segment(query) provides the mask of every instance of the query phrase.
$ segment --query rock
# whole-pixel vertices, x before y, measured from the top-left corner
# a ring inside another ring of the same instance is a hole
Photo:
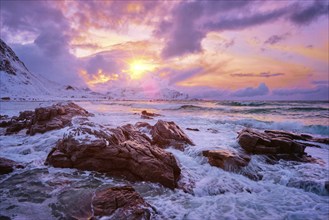
[[[69,85],[64,89],[69,90],[76,90],[71,86]]]
[[[144,115],[141,115],[141,119],[154,119],[152,117]]]
[[[146,220],[150,219],[155,213],[154,208],[149,205],[132,187],[128,186],[121,187],[114,187],[100,190],[95,192],[95,197],[93,198],[92,205],[94,216],[100,218],[104,216],[111,218],[109,219],[128,220]]]
[[[208,128],[207,130],[212,133],[216,134],[219,133],[218,130],[212,128]]]
[[[299,155],[303,155],[306,146],[293,140],[293,137],[285,134],[277,133],[272,133],[266,132],[262,133],[254,130],[248,129],[244,129],[239,133],[238,138],[238,142],[242,148],[243,148],[248,152],[256,154],[266,154],[270,155],[283,154],[293,155],[294,154]]]
[[[145,110],[144,110],[141,112],[142,116],[154,117],[161,116],[160,114],[152,113],[153,112],[148,112]]]
[[[152,126],[149,124],[145,122],[137,122],[135,125],[136,128],[141,129],[145,129],[150,132],[153,127],[154,126]]]
[[[201,131],[197,128],[186,128],[186,130],[195,131]]]
[[[278,135],[282,137],[285,137],[289,139],[296,140],[300,140],[314,142],[326,144],[329,144],[329,138],[325,138],[313,137],[312,135],[308,134],[298,134],[290,132],[278,130],[265,130],[264,132],[270,135],[274,136]],[[310,146],[312,146],[311,144]]]
[[[14,161],[4,158],[1,158],[0,156],[0,174],[7,174],[13,172],[15,168],[24,168],[24,166]]]
[[[162,120],[158,120],[158,121],[153,127],[151,131],[151,134],[153,139],[153,143],[163,148],[164,148],[171,146],[182,151],[186,145],[190,145],[194,146],[194,144],[184,132],[174,122],[167,122]]]
[[[96,129],[96,125],[92,127],[85,125],[75,128],[71,128],[70,133],[61,140],[56,145],[49,154],[46,160],[46,164],[49,164],[55,167],[60,167],[75,168],[83,170],[91,170],[109,174],[126,178],[133,181],[147,181],[159,183],[169,188],[173,189],[177,186],[177,182],[180,176],[180,169],[173,155],[156,146],[152,146],[150,138],[136,129],[133,125],[128,124],[124,126],[113,129],[106,129],[104,128]]]
[[[162,115],[159,114],[153,113],[152,112],[148,112],[145,110],[144,109],[141,113],[141,118],[144,119],[153,119],[153,117],[157,117]]]
[[[212,150],[208,151],[203,151],[203,156],[207,157],[210,165],[222,168],[223,170],[230,171],[236,171],[240,170],[240,168],[247,166],[251,158],[246,154],[239,153],[228,150]]]
[[[37,133],[44,133],[51,130],[58,129],[62,128],[70,124],[73,117],[78,115],[81,116],[88,116],[92,115],[79,106],[74,103],[70,102],[65,104],[59,103],[48,107],[36,108],[35,111],[27,111],[21,112],[19,116],[11,118],[10,122],[1,122],[1,126],[7,127],[6,132],[7,135],[19,132],[23,129],[27,129],[27,134],[33,135]]]

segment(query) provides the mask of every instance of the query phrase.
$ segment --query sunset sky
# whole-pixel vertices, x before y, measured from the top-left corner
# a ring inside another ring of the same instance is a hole
[[[161,88],[170,88],[187,93],[196,98],[219,99],[276,99],[280,100],[303,99],[328,99],[329,88],[328,63],[329,40],[328,22],[329,0],[307,1],[261,1],[257,0],[207,1],[47,1],[1,1],[1,38],[12,48],[31,71],[55,82],[79,86],[87,86],[96,91],[104,92],[117,88],[142,88],[146,90],[157,90]]]

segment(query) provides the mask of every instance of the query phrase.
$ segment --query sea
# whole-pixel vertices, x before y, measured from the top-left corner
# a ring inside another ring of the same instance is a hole
[[[238,173],[229,172],[209,165],[206,158],[202,156],[202,151],[207,150],[225,149],[238,150],[237,133],[245,128],[264,130],[271,129],[310,134],[316,137],[329,137],[329,102],[281,101],[110,101],[81,101],[74,102],[95,115],[88,120],[109,127],[115,127],[127,124],[134,124],[141,121],[154,125],[158,120],[173,121],[192,139],[196,146],[187,146],[183,152],[169,147],[166,151],[173,153],[177,160],[182,171],[180,183],[191,186],[190,193],[180,189],[171,190],[155,183],[143,182],[132,182],[100,173],[73,169],[55,168],[44,165],[45,159],[58,140],[62,138],[68,128],[50,131],[43,134],[28,136],[22,131],[14,135],[4,135],[4,129],[0,128],[0,156],[26,164],[25,169],[18,169],[11,173],[0,176],[0,219],[34,220],[69,219],[88,219],[90,215],[88,204],[82,203],[97,189],[104,187],[131,185],[151,205],[158,211],[151,219],[184,219],[188,220],[247,219],[283,220],[294,219],[329,219],[329,189],[325,190],[325,184],[329,179],[329,145],[319,143],[317,147],[310,146],[305,149],[308,154],[322,161],[320,164],[281,160],[276,163],[268,163],[265,156],[253,155],[247,169],[263,176],[261,180],[256,181]],[[14,116],[25,110],[32,110],[37,107],[52,105],[54,101],[1,101],[0,106],[0,114]],[[144,110],[162,115],[153,119],[141,119],[140,113]],[[186,128],[196,128],[200,131],[185,130]]]

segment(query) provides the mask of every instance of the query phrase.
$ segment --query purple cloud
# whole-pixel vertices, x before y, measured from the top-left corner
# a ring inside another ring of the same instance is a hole
[[[241,18],[233,18],[225,17],[220,20],[221,21],[215,22],[210,22],[204,25],[207,30],[212,31],[236,30],[238,29],[239,30],[253,26],[262,24],[271,21],[275,20],[283,15],[287,13],[287,8],[279,8],[281,9],[277,9],[270,12],[254,14],[250,16],[246,16]]]
[[[289,2],[283,7],[263,12],[256,11],[260,4],[266,4],[266,1],[262,2],[256,1],[200,1],[190,2],[182,1],[176,6],[172,12],[173,18],[171,21],[165,20],[160,22],[157,29],[154,32],[156,36],[168,39],[162,53],[163,58],[179,56],[189,53],[193,53],[202,51],[201,42],[208,32],[213,31],[218,31],[239,30],[264,24],[275,21],[281,18],[286,18],[294,24],[308,24],[315,20],[320,16],[328,14],[328,5],[319,1],[315,1],[312,5],[303,4],[297,1],[293,2]],[[274,35],[264,42],[270,44],[275,44],[287,37],[287,35]],[[255,10],[251,14],[247,7]],[[237,12],[240,16],[235,16]]]
[[[165,36],[168,40],[162,52],[162,56],[166,58],[171,57],[178,56],[190,53],[198,52],[202,50],[201,45],[201,41],[205,36],[207,32],[201,28],[200,23],[204,16],[211,16],[221,12],[225,12],[226,13],[230,11],[238,8],[242,8],[247,5],[252,1],[203,1],[187,2],[183,1],[178,4],[172,13],[174,17],[172,21],[164,21],[160,22],[158,28],[155,32],[155,35],[160,36]]]
[[[317,85],[329,85],[329,80],[319,80],[315,81],[312,81],[312,84]]]
[[[264,44],[268,44],[272,45],[276,44],[281,41],[287,38],[288,35],[289,37],[289,35],[287,32],[286,34],[280,35],[273,35],[269,37],[265,42],[264,40]]]
[[[296,10],[291,16],[290,18],[292,22],[302,25],[303,24],[308,24],[317,19],[321,16],[325,15],[328,16],[329,10],[329,6],[328,1],[325,1],[315,0],[313,4],[312,4],[307,7]]]
[[[232,96],[241,97],[251,97],[251,98],[255,96],[263,96],[268,94],[269,92],[269,90],[265,83],[260,83],[258,87],[254,88],[253,87],[249,87],[242,89],[238,90],[232,94]]]
[[[286,74],[282,73],[273,73],[267,72],[263,72],[258,74],[254,73],[237,73],[229,74],[233,77],[263,77],[267,78],[271,77],[282,76]]]
[[[171,71],[169,82],[168,81],[169,85],[170,85],[174,84],[178,82],[184,81],[184,80],[194,76],[198,74],[203,71],[203,68],[202,68],[198,67],[200,68],[195,68],[185,71],[181,71],[169,70],[170,73]]]
[[[272,94],[277,96],[281,99],[292,100],[325,100],[329,101],[329,86],[327,85],[319,85],[314,88],[304,89],[297,88],[293,89],[277,89],[272,91]]]

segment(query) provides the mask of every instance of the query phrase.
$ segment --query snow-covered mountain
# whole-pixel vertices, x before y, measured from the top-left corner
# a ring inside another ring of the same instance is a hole
[[[23,62],[19,59],[15,53],[5,42],[0,39],[0,98],[8,99],[6,97],[16,100],[54,100],[77,99],[95,99],[104,98],[104,95],[92,91],[88,88],[80,88],[69,85],[61,85],[57,83],[49,81],[41,76],[31,73],[27,68]]]
[[[113,88],[106,94],[98,93],[93,91],[88,88],[81,88],[70,85],[61,85],[57,83],[49,81],[41,76],[31,73],[27,68],[23,62],[19,59],[15,53],[5,42],[0,39],[0,98],[6,99],[6,97],[15,100],[77,100],[81,99],[100,100],[108,99],[115,100],[186,100],[190,97],[188,95],[169,88],[161,88],[154,90],[146,90],[140,87]]]
[[[41,96],[50,95],[49,86],[47,81],[38,77],[30,72],[26,67],[22,61],[18,58],[14,52],[5,42],[0,39],[0,96],[3,97],[17,98],[32,97],[37,97]]]
[[[146,90],[142,88],[114,88],[107,92],[107,96],[111,99],[122,100],[185,100],[190,99],[188,95],[177,91],[173,89],[165,88],[157,90]]]

